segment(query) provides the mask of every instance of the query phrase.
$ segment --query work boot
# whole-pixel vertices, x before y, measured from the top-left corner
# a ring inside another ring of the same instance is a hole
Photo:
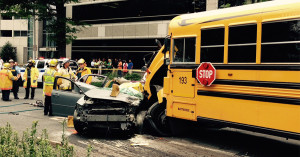
[[[13,101],[9,99],[7,100],[2,100],[5,101]]]
[[[30,98],[32,100],[35,98]]]
[[[19,99],[19,97],[15,97],[14,99]]]
[[[28,99],[28,97],[24,97],[24,99]]]

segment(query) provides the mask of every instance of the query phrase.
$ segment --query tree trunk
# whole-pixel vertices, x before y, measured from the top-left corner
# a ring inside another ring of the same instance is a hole
[[[55,33],[56,33],[56,40],[58,55],[58,57],[66,57],[66,13],[63,1],[59,0],[58,0],[56,4],[57,17],[56,22],[57,20],[57,29]]]

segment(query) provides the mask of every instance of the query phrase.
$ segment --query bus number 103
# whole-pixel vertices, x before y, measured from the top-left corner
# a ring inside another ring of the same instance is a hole
[[[187,77],[179,77],[179,83],[182,84],[187,84]]]

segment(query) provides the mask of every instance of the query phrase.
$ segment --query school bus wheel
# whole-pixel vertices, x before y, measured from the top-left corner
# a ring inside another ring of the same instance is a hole
[[[161,103],[156,102],[148,109],[146,118],[155,132],[159,135],[162,136],[168,136],[170,133],[168,121],[165,110],[166,110],[166,104],[165,102],[160,104]]]

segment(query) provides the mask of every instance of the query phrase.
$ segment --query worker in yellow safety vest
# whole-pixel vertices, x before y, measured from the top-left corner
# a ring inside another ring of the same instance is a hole
[[[9,99],[10,91],[12,89],[13,83],[13,79],[14,81],[19,79],[19,75],[18,77],[13,76],[12,72],[9,70],[10,66],[9,62],[4,64],[4,69],[0,71],[0,87],[2,91],[2,100],[5,101],[12,101]]]
[[[70,60],[68,59],[64,59],[63,61],[63,65],[58,71],[58,76],[61,76],[72,80],[76,80],[77,78],[73,71],[72,70],[69,66],[70,64]],[[71,82],[69,80],[65,79],[61,79],[61,84],[59,86],[60,89],[63,90],[70,90],[72,89]]]
[[[29,60],[28,63],[27,68],[26,66],[25,72],[23,76],[24,84],[23,82],[23,87],[24,87],[26,92],[24,100],[29,98],[29,91],[31,87],[31,99],[34,99],[35,91],[35,90],[37,87],[37,80],[39,75],[39,71],[38,70],[35,66],[35,61],[33,60]]]
[[[58,74],[56,69],[58,61],[56,59],[52,59],[49,63],[49,67],[50,66],[45,72],[43,75],[43,79],[44,85],[43,91],[45,96],[44,115],[48,115],[49,112],[49,116],[52,116],[52,105],[51,98],[54,82],[55,78]]]
[[[79,67],[77,71],[76,70],[76,75],[79,80],[82,76],[89,74],[91,74],[91,72],[90,68],[86,67],[86,63],[84,59],[80,59],[78,62]],[[92,80],[92,77],[88,77],[88,79],[86,81],[87,84],[90,84]],[[80,79],[79,81],[81,81]]]

